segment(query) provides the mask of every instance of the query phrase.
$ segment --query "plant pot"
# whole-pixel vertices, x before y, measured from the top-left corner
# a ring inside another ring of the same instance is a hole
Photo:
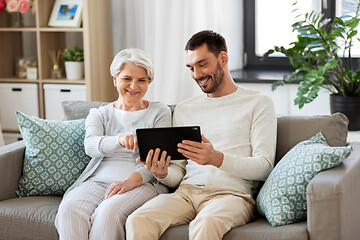
[[[65,62],[65,67],[66,77],[68,80],[72,80],[83,79],[84,71],[84,63],[82,62]]]
[[[330,97],[330,103],[331,113],[340,112],[346,115],[349,120],[349,125],[348,127],[349,131],[355,131],[360,130],[360,97],[345,97],[331,94]]]

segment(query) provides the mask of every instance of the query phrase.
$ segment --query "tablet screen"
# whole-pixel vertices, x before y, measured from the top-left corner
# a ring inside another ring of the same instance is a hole
[[[190,140],[194,141],[201,142],[201,134],[199,126],[186,126],[182,127],[155,128],[145,128],[137,129],[136,131],[140,157],[141,161],[145,161],[149,150],[159,148],[161,152],[165,150],[172,160],[186,159],[182,154],[177,151],[177,144],[182,142],[182,140]]]

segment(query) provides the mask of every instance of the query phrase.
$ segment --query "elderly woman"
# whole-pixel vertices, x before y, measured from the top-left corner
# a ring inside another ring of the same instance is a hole
[[[144,96],[153,77],[153,66],[148,56],[139,49],[124,49],[116,55],[111,65],[110,69],[114,84],[119,94],[119,98],[114,102],[97,109],[91,109],[86,121],[85,152],[93,158],[82,174],[73,185],[65,194],[59,208],[55,223],[60,239],[125,239],[125,233],[124,226],[128,215],[148,200],[162,193],[167,193],[167,188],[158,182],[149,171],[145,169],[143,164],[135,162],[138,155],[138,148],[135,134],[136,128],[166,127],[171,126],[171,112],[168,106],[160,102],[145,100]]]

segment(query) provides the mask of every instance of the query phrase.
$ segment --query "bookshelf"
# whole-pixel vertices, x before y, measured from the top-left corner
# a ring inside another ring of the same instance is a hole
[[[0,83],[32,83],[37,85],[38,89],[38,101],[39,117],[46,118],[44,94],[44,89],[43,85],[51,83],[58,84],[78,84],[86,86],[86,100],[93,101],[113,101],[115,98],[115,92],[109,71],[109,67],[113,58],[111,23],[111,0],[83,0],[82,21],[81,27],[48,27],[48,23],[55,0],[35,0],[35,15],[29,12],[24,14],[24,27],[20,28],[10,28],[10,14],[5,10],[0,13]],[[60,60],[60,67],[63,75],[63,79],[51,80],[51,73],[52,63],[49,54],[49,50],[63,50],[74,45],[78,45],[84,49],[84,79],[78,80],[69,80],[65,79],[65,73],[64,62]],[[15,66],[16,58],[33,57],[37,60],[37,66],[38,70],[37,79],[21,79],[16,76],[16,70]],[[6,108],[8,103],[1,101],[0,108]],[[3,129],[3,131],[16,132],[18,129]]]

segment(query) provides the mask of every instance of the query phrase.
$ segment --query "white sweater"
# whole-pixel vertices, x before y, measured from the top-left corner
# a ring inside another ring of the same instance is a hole
[[[224,156],[223,162],[220,168],[210,165],[200,165],[190,160],[185,160],[177,161],[169,167],[169,172],[167,177],[160,181],[167,185],[174,186],[181,181],[181,184],[197,184],[229,189],[234,189],[252,195],[256,189],[259,180],[264,181],[267,177],[273,168],[276,146],[276,116],[272,100],[268,97],[257,91],[249,90],[239,86],[236,91],[228,95],[217,98],[210,98],[204,94],[190,99],[178,105],[175,110],[173,121],[174,126],[197,125],[201,127],[202,134],[211,141],[215,149],[222,152]]]
[[[102,162],[104,158],[113,157],[118,153],[119,149],[123,148],[118,141],[119,135],[126,135],[125,132],[124,124],[117,119],[113,105],[114,103],[109,104],[95,109],[91,109],[86,119],[86,125],[85,123],[86,133],[84,143],[85,151],[92,159],[79,177],[71,187],[66,191],[68,192],[89,178],[96,170]],[[131,123],[132,129],[142,128],[165,127],[169,127],[171,124],[171,112],[170,108],[161,102],[153,101],[149,101],[149,106],[142,118],[137,121]],[[133,164],[136,165],[136,171],[142,175],[143,183],[149,182],[154,179],[153,175],[141,164],[136,164],[136,159],[138,156],[138,152],[134,155],[131,150],[127,152],[132,159]],[[128,172],[128,174],[132,173],[133,168],[127,168],[123,170]],[[119,164],[124,165],[121,158],[119,160]]]

